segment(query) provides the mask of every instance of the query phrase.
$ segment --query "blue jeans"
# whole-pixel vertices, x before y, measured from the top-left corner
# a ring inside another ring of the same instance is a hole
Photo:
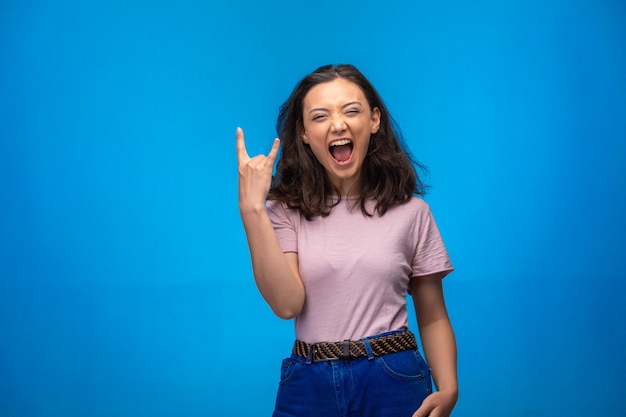
[[[417,349],[375,357],[374,356],[352,359],[342,359],[314,362],[307,358],[293,354],[282,363],[279,387],[273,417],[411,417],[424,400],[433,391],[429,368]],[[382,335],[362,339],[367,345],[369,339]],[[372,349],[367,347],[369,353]]]

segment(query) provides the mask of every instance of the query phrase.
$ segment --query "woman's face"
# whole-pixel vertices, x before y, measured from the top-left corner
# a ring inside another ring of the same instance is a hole
[[[360,87],[351,81],[342,78],[338,78],[332,81],[319,84],[309,90],[303,101],[303,128],[301,134],[303,142],[309,145],[313,153],[325,169],[332,184],[338,188],[343,196],[349,195],[351,191],[356,191],[363,163],[367,153],[371,135],[378,131],[380,124],[380,112],[378,108],[371,109]]]

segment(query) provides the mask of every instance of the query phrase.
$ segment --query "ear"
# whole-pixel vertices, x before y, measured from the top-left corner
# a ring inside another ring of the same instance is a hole
[[[308,145],[309,144],[309,140],[304,127],[302,127],[300,134],[301,138],[304,143]]]
[[[372,109],[371,116],[371,134],[376,134],[378,131],[380,127],[380,119],[381,115],[380,110],[377,106]]]

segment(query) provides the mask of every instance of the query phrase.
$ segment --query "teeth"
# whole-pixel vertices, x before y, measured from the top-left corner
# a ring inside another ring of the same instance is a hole
[[[351,141],[347,139],[341,139],[343,140],[338,140],[331,143],[330,146],[338,146],[345,145],[351,143]]]

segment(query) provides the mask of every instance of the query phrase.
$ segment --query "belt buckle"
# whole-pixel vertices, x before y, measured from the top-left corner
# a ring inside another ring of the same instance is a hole
[[[311,362],[329,361],[341,359],[351,359],[350,351],[350,347],[351,341],[347,339],[347,340],[342,341],[341,346],[341,353],[338,357],[330,358],[318,358],[317,356],[319,343],[314,343],[310,345]]]
[[[310,345],[310,354],[311,360],[313,363],[323,361],[328,359],[321,359],[317,357],[318,347],[319,343],[314,343]]]

